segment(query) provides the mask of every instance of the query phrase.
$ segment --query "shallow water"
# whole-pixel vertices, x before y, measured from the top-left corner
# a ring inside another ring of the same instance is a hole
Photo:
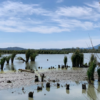
[[[23,91],[22,92],[22,87],[10,89],[2,90],[0,90],[0,100],[100,100],[100,83],[99,83],[96,81],[98,80],[94,81],[93,85],[89,85],[87,81],[79,82],[78,81],[74,82],[68,81],[64,82],[60,82],[60,87],[58,87],[57,88],[56,83],[51,83],[51,87],[50,88],[46,88],[46,84],[45,83],[38,86],[44,86],[43,90],[42,91],[38,91],[36,90],[38,85],[28,86],[23,86],[25,90]],[[34,70],[38,69],[39,66],[43,68],[43,70],[40,69],[39,71],[44,71],[48,69],[48,67],[55,66],[53,67],[58,68],[58,64],[61,65],[63,65],[63,59],[65,55],[68,57],[68,63],[67,63],[70,67],[66,70],[73,70],[71,69],[77,70],[77,68],[72,68],[72,66],[71,57],[72,53],[68,54],[39,54],[36,58],[35,62],[23,63],[23,62],[16,59],[16,58],[20,56],[24,58],[25,60],[25,55],[23,54],[17,54],[15,59],[14,61],[14,65],[11,65],[11,60],[9,65],[5,65],[7,64],[5,62],[4,68],[4,72],[8,72],[13,68],[17,69],[15,70],[21,69],[25,69],[27,66],[27,69],[34,69]],[[90,53],[85,53],[84,56],[84,63],[88,63],[91,55]],[[30,91],[34,91],[34,97],[32,98],[28,98],[28,94]],[[87,90],[82,90],[82,83],[86,83]],[[67,83],[70,84],[70,90],[66,90],[65,84]],[[2,55],[5,56],[9,56],[7,55]],[[60,69],[55,69],[58,70],[62,70]],[[100,56],[100,54],[97,55]],[[48,62],[47,60],[48,58]],[[99,59],[98,60],[99,62]]]
[[[45,83],[38,86],[43,86],[45,87],[41,90],[43,91],[38,91],[36,90],[38,85],[30,86],[28,86],[24,87],[24,90],[22,90],[22,87],[18,88],[4,90],[0,91],[0,100],[100,100],[100,82],[99,84],[96,80],[94,83],[94,85],[89,85],[86,81],[84,82],[68,82],[66,83],[70,84],[70,90],[66,90],[66,86],[65,88],[66,81],[65,83],[60,83],[60,87],[57,87],[56,84],[58,83],[51,83],[51,87],[50,88],[46,88],[46,84]],[[34,94],[33,98],[29,98],[28,95],[28,94],[31,90],[33,92],[34,90]],[[84,90],[82,88],[82,83],[86,83],[86,88],[88,89]]]
[[[17,57],[23,57],[25,60],[25,54],[17,54],[15,58],[13,66],[11,63],[11,60],[9,65],[6,65],[6,61],[4,67],[4,71],[7,71],[13,69],[17,69],[15,70],[22,69],[26,69],[24,68],[30,69],[34,69],[34,70],[38,69],[39,66],[43,68],[41,69],[47,69],[52,66],[55,66],[53,67],[58,68],[58,65],[64,65],[63,60],[65,55],[66,57],[67,55],[68,60],[67,63],[68,67],[69,65],[71,69],[72,68],[72,64],[71,59],[72,53],[68,53],[70,54],[40,54],[36,57],[35,62],[28,61],[30,62],[26,64],[25,62],[18,60],[17,61]],[[89,63],[90,58],[91,54],[92,53],[84,53],[84,63]],[[7,56],[11,54],[6,54],[2,56]],[[99,56],[100,56],[100,53],[96,54]],[[98,60],[99,62],[99,58],[97,58]],[[48,58],[48,62],[47,60]]]

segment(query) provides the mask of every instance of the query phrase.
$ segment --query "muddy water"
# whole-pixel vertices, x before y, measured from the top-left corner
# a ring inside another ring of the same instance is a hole
[[[43,91],[37,91],[36,89],[38,85],[24,87],[24,90],[22,90],[22,87],[18,88],[11,89],[5,90],[0,90],[0,100],[100,100],[100,82],[99,84],[96,80],[94,83],[94,85],[89,85],[85,80],[84,82],[66,82],[68,83],[70,84],[70,90],[66,90],[65,84],[67,83],[65,82],[66,83],[60,83],[60,87],[58,87],[57,88],[56,83],[51,83],[51,87],[50,88],[46,88],[46,84],[45,83],[38,86],[43,86],[45,87],[41,90]],[[28,98],[28,94],[31,90],[33,92],[34,90],[34,94],[33,98]],[[87,90],[86,88],[86,90],[82,90],[82,83],[86,83]]]

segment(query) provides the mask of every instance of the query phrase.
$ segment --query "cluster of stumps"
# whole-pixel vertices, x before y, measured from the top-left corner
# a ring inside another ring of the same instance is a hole
[[[44,77],[45,77],[44,73],[40,75],[41,77],[41,82],[44,82]],[[33,96],[34,92],[29,92],[28,96],[31,98],[33,98]],[[35,75],[35,82],[39,82],[39,79],[37,75]],[[47,82],[46,84],[46,88],[50,88],[50,82]],[[69,90],[70,88],[70,84],[66,84],[66,90]],[[85,89],[86,91],[86,84],[82,84],[82,89]],[[42,90],[42,87],[41,86],[37,86],[37,90]],[[60,85],[61,84],[57,83],[57,87],[60,87]]]

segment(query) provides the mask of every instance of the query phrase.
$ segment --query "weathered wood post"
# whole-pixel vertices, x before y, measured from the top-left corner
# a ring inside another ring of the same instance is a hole
[[[32,98],[33,98],[33,93],[35,92],[29,92],[28,96]]]
[[[45,81],[44,80],[44,73],[40,75],[41,77],[41,82]]]
[[[38,90],[42,90],[42,87],[38,86],[37,89]]]
[[[61,84],[57,83],[57,87],[61,86],[59,85]]]
[[[46,83],[46,87],[49,88],[50,88],[50,83],[48,83],[50,82]]]
[[[71,85],[67,84],[66,85],[66,89],[69,90],[69,86]]]
[[[86,89],[86,84],[82,84],[82,89]]]
[[[39,82],[38,76],[35,75],[35,82]]]

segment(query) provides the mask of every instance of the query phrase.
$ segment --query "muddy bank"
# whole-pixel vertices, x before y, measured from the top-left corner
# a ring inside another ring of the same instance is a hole
[[[61,70],[56,69],[55,71],[55,69],[43,71],[37,71],[34,73],[24,72],[20,72],[4,73],[0,73],[0,89],[14,88],[17,87],[25,86],[30,85],[34,85],[43,83],[43,82],[41,82],[40,74],[43,73],[44,73],[46,77],[44,78],[44,83],[48,82],[56,82],[54,81],[58,82],[62,82],[65,81],[63,82],[72,81],[83,81],[87,80],[87,74],[86,76],[87,70],[87,68],[77,68],[73,69],[62,70],[60,69]],[[39,77],[40,82],[34,82],[35,78],[35,75],[38,75]],[[98,76],[96,72],[95,73],[95,79],[98,79]],[[9,83],[8,81],[10,80],[11,82]]]

